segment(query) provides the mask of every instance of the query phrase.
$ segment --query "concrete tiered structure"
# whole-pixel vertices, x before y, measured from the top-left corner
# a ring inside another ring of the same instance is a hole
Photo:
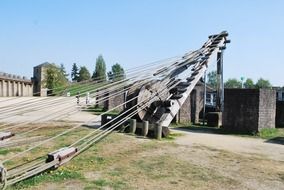
[[[33,85],[32,81],[24,77],[19,76],[0,72],[0,96],[2,97],[21,96],[33,96]]]

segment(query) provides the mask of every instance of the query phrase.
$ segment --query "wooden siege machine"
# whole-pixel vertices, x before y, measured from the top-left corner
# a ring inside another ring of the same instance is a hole
[[[168,135],[168,127],[198,82],[204,75],[208,67],[210,59],[217,53],[217,64],[218,72],[217,70],[219,84],[222,83],[223,69],[222,61],[223,57],[223,52],[226,48],[226,44],[231,42],[227,38],[229,34],[225,31],[215,35],[211,35],[206,43],[198,50],[186,54],[179,60],[167,67],[164,67],[158,70],[154,75],[162,75],[164,77],[150,81],[146,84],[139,88],[135,87],[128,91],[126,101],[138,95],[138,98],[126,105],[126,110],[136,105],[139,109],[139,102],[147,99],[157,92],[159,89],[167,86],[169,89],[168,93],[155,96],[148,105],[140,111],[132,118],[138,121],[137,127],[142,128],[142,121],[149,121],[149,130],[156,131],[155,126],[161,126],[162,128],[163,135]],[[217,94],[217,108],[221,109],[223,101],[222,85],[218,85]],[[185,77],[185,79],[181,79],[180,75],[184,75],[185,74],[190,77]],[[178,83],[176,86],[169,85],[174,82]]]
[[[163,128],[163,134],[167,133],[167,128],[186,100],[197,83],[202,77],[208,67],[209,62],[215,53],[217,53],[217,59],[218,67],[222,68],[222,54],[230,40],[227,41],[228,33],[224,31],[216,35],[211,35],[205,44],[198,50],[187,53],[179,59],[171,64],[161,68],[152,75],[154,79],[145,83],[139,87],[134,83],[127,93],[125,110],[119,116],[124,117],[127,110],[134,107],[137,111],[132,115],[132,119],[135,119],[139,122],[148,122],[150,130],[155,127]],[[48,154],[46,159],[34,162],[31,162],[9,170],[7,171],[0,162],[0,189],[40,173],[48,169],[56,168],[70,160],[85,150],[100,139],[103,138],[112,131],[116,127],[106,130],[102,130],[103,135],[91,137],[87,140],[83,140],[82,144],[62,148]],[[11,137],[15,134],[8,132],[2,132],[0,135],[0,141]],[[217,73],[219,78],[222,74],[222,69]],[[167,89],[164,93],[160,93],[162,88]],[[222,105],[222,96],[219,101]],[[138,98],[132,100],[133,96]],[[222,94],[220,90],[218,94]]]

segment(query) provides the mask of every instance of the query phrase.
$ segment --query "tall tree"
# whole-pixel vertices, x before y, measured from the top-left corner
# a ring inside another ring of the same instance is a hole
[[[66,86],[68,81],[67,80],[63,73],[61,72],[61,68],[55,64],[53,63],[46,66],[46,70],[44,74],[45,76],[43,81],[45,88],[49,89],[48,92],[48,94],[52,94],[56,89]]]
[[[97,59],[96,58],[96,62],[95,71],[93,73],[92,78],[96,80],[100,80],[105,81],[106,79],[106,65],[102,55],[99,55]]]
[[[117,63],[112,66],[112,69],[109,73],[108,71],[108,76],[109,80],[116,81],[121,80],[125,78],[125,74],[124,70],[120,64]]]
[[[212,88],[217,89],[217,71],[212,71],[208,73],[207,76],[207,84],[212,87]]]
[[[226,87],[224,88],[242,88],[242,82],[234,78],[233,79],[229,79],[225,82],[224,86]]]
[[[262,78],[259,78],[261,79],[257,79],[259,80],[257,81],[255,86],[257,87],[255,88],[271,88],[272,86],[269,80],[266,80]]]
[[[253,80],[250,78],[248,78],[244,83],[244,88],[251,89],[255,88],[255,86]]]
[[[76,63],[73,63],[71,73],[71,77],[72,81],[78,81],[79,73],[79,69]]]
[[[91,78],[90,73],[86,67],[84,66],[80,67],[80,68],[78,80],[78,82],[86,80],[89,80]]]
[[[60,66],[60,72],[64,75],[67,80],[69,79],[67,78],[69,74],[67,73],[65,68],[64,64],[61,63]]]

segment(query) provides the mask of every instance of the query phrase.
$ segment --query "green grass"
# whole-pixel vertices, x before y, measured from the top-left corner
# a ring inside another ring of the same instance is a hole
[[[104,113],[108,110],[106,110],[102,107],[92,106],[93,107],[89,107],[85,110],[83,111],[91,112],[95,114],[95,115],[99,115]],[[112,115],[116,115],[120,113],[122,111],[116,110],[112,110],[108,112],[105,114]]]
[[[8,153],[15,152],[20,152],[23,150],[20,148],[1,148],[0,151],[0,155],[7,155]]]
[[[276,128],[265,128],[261,130],[260,131],[258,134],[258,136],[265,139],[269,139],[277,137],[284,137],[284,129]]]
[[[5,149],[1,149],[0,151],[0,155],[7,155],[9,152],[9,150]]]
[[[70,95],[73,96],[77,95],[78,92],[80,92],[81,96],[85,96],[84,93],[89,92],[94,92],[96,89],[101,87],[109,83],[107,82],[96,83],[93,81],[89,81],[91,82],[83,83],[73,83],[70,85],[69,86],[61,87],[54,89],[53,94],[54,95],[64,95],[68,92],[70,92]]]
[[[10,187],[12,189],[22,189],[37,185],[40,183],[45,182],[60,182],[65,180],[74,179],[84,179],[81,173],[77,172],[73,170],[62,167],[60,167],[60,168],[56,170],[52,170],[45,172],[41,174],[28,179],[20,182]]]
[[[184,136],[184,134],[182,133],[175,133],[171,132],[168,136],[162,139],[163,140],[167,140],[165,141],[170,140],[171,141],[176,139],[178,137]]]

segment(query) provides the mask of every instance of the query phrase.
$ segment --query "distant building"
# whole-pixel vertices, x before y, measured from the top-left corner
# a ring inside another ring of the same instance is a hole
[[[44,83],[46,70],[48,66],[52,65],[46,61],[45,63],[43,63],[34,67],[33,72],[33,79],[32,77],[33,85],[33,91],[35,96],[47,96],[47,90]]]
[[[216,107],[216,100],[217,92],[211,89],[212,88],[207,88],[206,99],[206,108],[207,106],[210,107]]]
[[[32,92],[33,86],[32,81],[26,77],[22,77],[17,75],[7,74],[9,73],[0,72],[0,97],[22,96],[33,96],[33,90]]]
[[[280,88],[282,87],[274,87],[272,88],[276,90],[276,95],[277,101],[284,101],[284,87]]]

